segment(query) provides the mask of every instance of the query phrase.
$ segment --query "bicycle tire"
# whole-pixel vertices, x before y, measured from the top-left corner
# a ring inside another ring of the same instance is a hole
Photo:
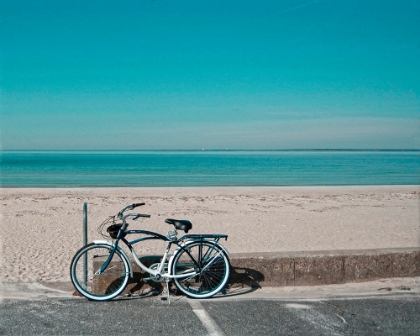
[[[189,273],[195,269],[195,275],[184,278],[173,278],[175,284],[178,289],[189,297],[196,298],[208,298],[220,292],[225,286],[229,278],[230,270],[230,265],[228,257],[220,246],[208,241],[196,241],[182,248],[175,254],[171,272],[174,276],[178,276],[184,273]]]
[[[110,300],[119,295],[125,288],[128,282],[129,274],[129,269],[128,262],[124,256],[120,251],[116,250],[110,263],[106,269],[99,275],[95,275],[95,272],[103,265],[112,250],[112,246],[105,244],[98,244],[92,243],[85,246],[78,251],[73,258],[70,267],[70,275],[72,283],[78,292],[90,300],[99,301],[103,301]],[[85,278],[84,267],[84,263],[85,255],[87,258],[87,278]]]

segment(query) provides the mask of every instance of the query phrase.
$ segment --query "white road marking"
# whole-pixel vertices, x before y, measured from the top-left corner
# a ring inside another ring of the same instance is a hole
[[[193,311],[200,320],[205,328],[206,328],[210,336],[223,336],[225,335],[209,314],[208,314],[204,308],[198,300],[188,299],[188,301]]]
[[[288,303],[287,305],[286,303],[286,307],[290,308],[301,309],[311,309],[311,307],[309,305],[293,303]]]

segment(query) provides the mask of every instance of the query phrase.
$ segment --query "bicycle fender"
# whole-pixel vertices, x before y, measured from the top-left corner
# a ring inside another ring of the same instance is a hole
[[[181,247],[177,247],[174,252],[169,262],[168,266],[168,270],[171,271],[174,258],[178,252],[183,248]],[[218,243],[216,245],[221,248],[226,255],[228,258],[229,256],[229,252],[222,244]],[[190,241],[186,241],[182,246],[184,247],[189,245],[190,244],[197,242],[197,240],[188,240]],[[208,241],[213,242],[213,240],[212,239],[208,239]],[[205,240],[207,240],[206,238]]]
[[[226,256],[230,256],[228,255],[230,254],[226,247],[219,242],[218,241],[216,245],[219,247],[225,252]],[[208,239],[204,239],[205,241],[214,242],[214,240],[210,238]],[[186,244],[192,242],[198,241],[200,240],[196,240],[192,239],[194,240],[188,241],[187,240]]]
[[[131,278],[133,278],[133,270],[132,265],[130,261],[130,259],[126,252],[119,246],[117,246],[117,250],[125,257],[128,265]],[[103,244],[106,245],[113,247],[115,246],[111,242],[104,240],[94,240],[93,243],[97,245]]]
[[[218,246],[221,247],[224,252],[225,252],[226,256],[229,256],[230,253],[226,247],[220,243],[217,243]]]
[[[226,247],[219,242],[216,245],[222,249],[225,252],[226,256],[229,256],[230,253]],[[199,241],[197,240],[187,240],[183,246],[186,246],[191,243],[194,242]],[[212,239],[203,239],[210,242],[214,242],[214,240]],[[175,250],[179,250],[181,248],[179,247]]]

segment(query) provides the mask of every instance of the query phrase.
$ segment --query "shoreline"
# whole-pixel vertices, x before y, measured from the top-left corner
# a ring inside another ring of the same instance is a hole
[[[420,247],[420,214],[419,209],[420,185],[381,186],[373,186],[217,187],[146,187],[52,188],[0,188],[2,241],[1,280],[8,282],[53,281],[69,281],[68,269],[72,256],[82,245],[82,217],[83,203],[88,202],[88,241],[102,238],[95,232],[100,223],[109,216],[115,214],[126,205],[135,202],[146,202],[146,206],[140,207],[135,211],[151,214],[152,218],[139,222],[132,222],[129,227],[136,230],[141,228],[166,234],[171,228],[164,222],[167,217],[192,220],[193,228],[189,233],[224,233],[229,235],[228,240],[223,243],[231,253],[246,253],[389,248]],[[147,245],[139,253],[157,253],[163,251],[163,246]],[[182,236],[184,232],[179,232],[178,237]]]
[[[314,190],[319,189],[375,189],[402,189],[406,188],[410,189],[416,188],[420,192],[420,185],[414,184],[401,184],[395,185],[391,184],[389,185],[316,185],[300,186],[302,185],[291,186],[287,185],[283,186],[245,186],[247,185],[239,186],[182,186],[178,187],[174,186],[164,187],[160,186],[152,187],[141,187],[137,186],[131,187],[120,186],[116,187],[111,186],[99,187],[94,186],[84,187],[0,187],[0,195],[4,191],[8,192],[12,190],[31,191],[31,190],[40,191],[47,190],[68,191],[79,191],[102,190],[119,190],[117,189],[125,190],[138,189],[146,190],[148,189],[152,190],[191,189],[195,190],[202,189],[257,189],[285,189],[283,190],[312,189]]]
[[[14,190],[19,189],[25,190],[32,189],[38,189],[42,190],[55,189],[83,190],[90,189],[183,189],[189,188],[193,189],[210,188],[208,189],[226,188],[289,188],[293,189],[298,188],[356,188],[366,188],[389,188],[416,187],[420,188],[420,184],[395,184],[385,185],[381,184],[363,185],[358,185],[350,184],[348,185],[231,185],[209,186],[138,186],[58,186],[54,187],[48,186],[31,186],[27,187],[23,186],[6,186],[0,187],[0,190],[4,189],[5,190],[10,189]]]

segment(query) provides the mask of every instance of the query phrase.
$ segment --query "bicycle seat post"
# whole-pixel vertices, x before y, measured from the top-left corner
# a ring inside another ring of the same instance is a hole
[[[174,228],[174,230],[168,232],[167,237],[172,241],[178,240],[177,239],[177,233],[178,233],[176,228]]]

